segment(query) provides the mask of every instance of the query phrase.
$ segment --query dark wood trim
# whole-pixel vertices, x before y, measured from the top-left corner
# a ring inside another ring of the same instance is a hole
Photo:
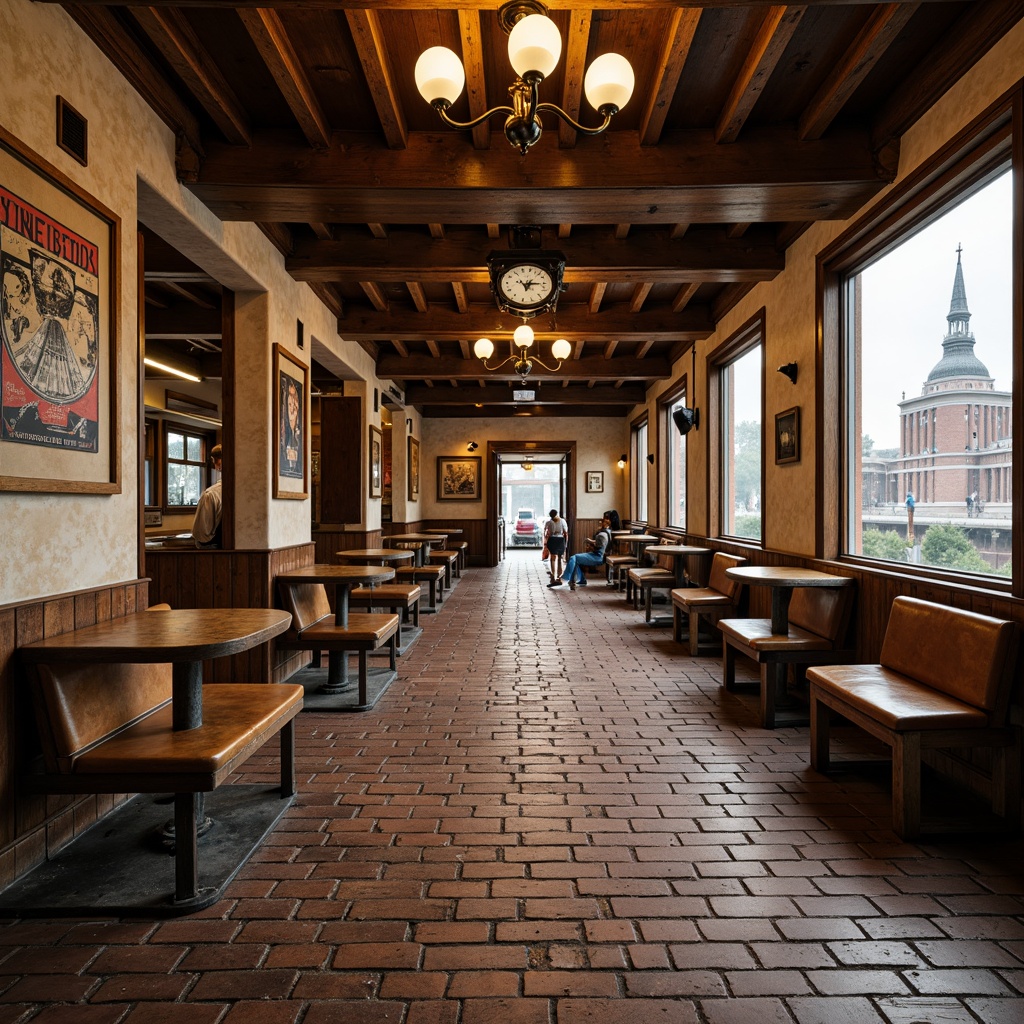
[[[137,441],[136,446],[137,494],[137,536],[136,541],[137,571],[141,579],[145,574],[145,466],[147,435],[144,392],[145,388],[145,370],[144,361],[146,341],[145,328],[146,305],[144,291],[145,251],[144,234],[137,230],[137,253],[136,306],[137,312],[136,377],[137,381],[136,414]]]
[[[1012,278],[1012,377],[1019,387],[1024,371],[1024,267],[1024,82],[1019,82],[1013,94],[1012,145],[1012,157],[1014,172],[1012,176],[1013,206],[1012,250],[1016,262]],[[1024,493],[1024,457],[1014,459],[1011,474],[1014,505],[1018,512],[1015,525],[1011,559],[1015,594],[1024,595],[1024,539],[1019,536],[1021,497]],[[1012,427],[1015,437],[1024,437],[1024,395],[1014,395],[1012,407]]]
[[[233,290],[224,287],[222,291],[221,315],[222,375],[222,439],[227,449],[227,456],[222,463],[222,485],[223,497],[222,520],[222,544],[225,549],[233,549],[236,543],[235,515],[236,501],[236,455],[241,442],[236,427],[236,369],[235,294]]]

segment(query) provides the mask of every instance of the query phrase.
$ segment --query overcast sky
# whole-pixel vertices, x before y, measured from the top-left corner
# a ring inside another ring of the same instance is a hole
[[[1006,173],[863,272],[863,431],[873,439],[877,448],[899,447],[899,401],[904,390],[907,398],[919,396],[928,374],[941,357],[955,273],[958,245],[964,247],[961,255],[967,301],[976,354],[995,379],[996,390],[1010,391],[1012,382],[1011,307],[1011,174]]]

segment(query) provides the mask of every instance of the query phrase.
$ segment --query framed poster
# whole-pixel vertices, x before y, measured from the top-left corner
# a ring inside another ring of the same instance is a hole
[[[604,475],[603,471],[587,471],[586,476],[586,493],[603,493],[603,479]]]
[[[411,435],[408,439],[408,500],[414,501],[419,499],[420,491],[420,442]]]
[[[273,448],[273,497],[284,499],[306,499],[308,495],[308,477],[309,447],[306,436],[309,370],[307,366],[297,360],[276,342],[273,346],[274,441]]]
[[[120,293],[119,267],[120,219],[52,165],[0,128],[0,490],[46,492],[121,493],[120,430],[117,381],[119,362],[116,298]]]
[[[383,435],[381,430],[375,426],[370,425],[369,430],[369,497],[378,499],[383,493]]]
[[[481,499],[481,457],[443,456],[437,458],[437,501],[469,500],[476,501]]]
[[[793,407],[776,415],[775,438],[775,464],[794,463],[800,460],[799,440],[799,407]]]

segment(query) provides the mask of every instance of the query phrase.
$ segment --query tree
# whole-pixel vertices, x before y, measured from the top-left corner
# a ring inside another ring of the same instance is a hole
[[[862,540],[862,554],[867,557],[898,561],[906,561],[907,545],[900,535],[892,531],[884,531],[874,528],[863,531]]]
[[[875,443],[869,434],[864,434],[862,437],[862,455],[870,455],[874,450]]]
[[[965,530],[956,526],[947,524],[930,526],[926,532],[922,544],[922,558],[926,564],[975,572],[991,573],[991,567],[985,562],[969,539]]]
[[[762,433],[760,421],[743,421],[736,424],[735,431],[734,460],[734,470],[735,502],[747,508],[760,508],[761,486],[761,443]],[[755,498],[757,504],[751,504]]]

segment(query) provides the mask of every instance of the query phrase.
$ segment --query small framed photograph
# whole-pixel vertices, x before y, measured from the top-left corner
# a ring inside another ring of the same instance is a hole
[[[306,435],[309,383],[309,370],[307,366],[290,355],[284,347],[276,343],[273,346],[274,441],[273,450],[273,497],[281,499],[306,499],[308,495],[308,477],[309,447]]]
[[[437,458],[437,501],[456,501],[461,500],[476,501],[481,499],[481,457],[442,456]]]
[[[381,430],[375,426],[370,425],[369,430],[369,497],[374,498],[382,497],[383,491],[383,435]]]
[[[602,493],[604,489],[603,485],[604,477],[603,471],[586,471],[585,484],[586,493]]]
[[[775,464],[794,463],[800,461],[799,432],[799,407],[794,407],[777,414],[775,422]]]
[[[420,493],[420,442],[415,438],[409,435],[408,442],[408,501],[415,501],[419,499]]]

